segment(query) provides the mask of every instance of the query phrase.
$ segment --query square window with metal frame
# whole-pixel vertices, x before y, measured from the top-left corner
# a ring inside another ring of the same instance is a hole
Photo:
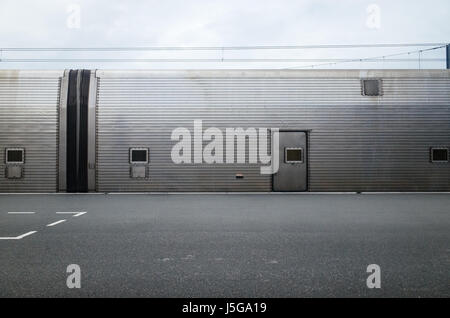
[[[289,163],[296,164],[303,163],[303,150],[302,148],[286,147],[285,150],[285,163]]]
[[[130,148],[129,158],[130,160],[130,164],[147,164],[149,161],[149,150],[148,148],[144,148],[141,147],[137,148]]]
[[[443,147],[432,147],[430,150],[430,157],[432,163],[448,163],[449,161],[449,148]]]
[[[25,160],[25,152],[24,148],[6,148],[5,155],[5,163],[8,164],[24,164]]]

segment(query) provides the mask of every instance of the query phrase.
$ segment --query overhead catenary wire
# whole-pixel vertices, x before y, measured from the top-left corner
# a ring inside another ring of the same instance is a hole
[[[174,63],[178,62],[183,63],[196,63],[200,62],[213,63],[218,62],[239,63],[266,63],[289,62],[331,62],[331,64],[355,61],[356,62],[414,62],[418,60],[414,59],[408,58],[402,59],[399,58],[395,59],[369,58],[359,59],[336,59],[318,58],[314,59],[302,58],[266,58],[262,59],[254,58],[247,59],[233,58],[209,58],[211,59],[204,58],[196,59],[198,58],[188,59],[181,58],[169,59],[145,58],[33,58],[29,59],[25,58],[10,58],[0,60],[0,62],[17,63],[45,63],[52,62],[56,63],[69,62],[90,62],[113,63],[127,62],[128,63]],[[420,61],[435,62],[442,62],[447,59],[441,58],[425,58]]]
[[[412,54],[417,53],[421,54],[423,52],[431,51],[444,48],[448,45],[444,44],[442,45],[426,49],[397,53],[379,56],[363,58],[357,58],[345,59],[341,61],[333,62],[329,63],[317,64],[302,66],[293,67],[285,68],[286,69],[310,68],[325,66],[331,66],[340,63],[364,62],[369,62],[375,60],[381,61],[385,62],[391,60],[386,58],[392,57]],[[418,58],[422,61],[426,61],[430,59],[422,59]],[[412,61],[418,61],[415,59],[406,59]],[[437,61],[438,59],[431,59]],[[439,59],[445,61],[446,59]]]
[[[356,62],[399,62],[414,62],[418,59],[404,58],[394,58],[395,56],[408,55],[415,53],[419,53],[419,69],[422,62],[442,62],[447,60],[444,58],[422,58],[421,53],[446,47],[449,43],[392,43],[390,44],[372,44],[304,45],[280,46],[236,46],[206,47],[118,47],[89,48],[87,47],[71,48],[0,48],[0,62],[9,63],[64,63],[68,62],[91,63],[178,63],[287,63],[299,62],[301,63],[314,62],[320,62],[320,64],[315,64],[303,66],[289,67],[285,67],[285,69],[305,68],[310,68]],[[311,49],[334,48],[346,48],[413,47],[431,46],[432,45],[438,45],[430,48],[379,56],[362,58],[225,58],[224,55],[225,50],[282,49]],[[58,58],[47,58],[43,57],[31,58],[8,58],[10,57],[3,58],[3,52],[48,51],[64,51],[68,52],[73,51],[126,51],[128,50],[132,51],[157,50],[220,50],[221,58],[97,58],[80,58],[76,57]]]
[[[153,46],[144,46],[140,47],[136,46],[112,47],[4,47],[0,48],[3,52],[30,52],[39,51],[58,52],[66,51],[70,52],[75,51],[176,51],[180,50],[193,51],[214,51],[237,50],[289,50],[312,49],[338,49],[361,48],[388,48],[411,47],[425,47],[446,45],[449,43],[381,43],[379,44],[336,44],[314,45],[287,45],[235,46]]]

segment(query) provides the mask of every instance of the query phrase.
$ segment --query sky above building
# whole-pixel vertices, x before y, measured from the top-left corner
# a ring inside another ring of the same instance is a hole
[[[254,0],[226,1],[204,0],[172,0],[158,1],[128,0],[65,1],[37,0],[0,0],[0,47],[4,49],[27,47],[97,47],[226,46],[294,45],[349,44],[402,43],[446,43],[450,41],[450,0],[390,0],[371,1],[359,0],[274,0],[270,1]],[[373,57],[419,50],[427,47],[395,48],[319,49],[310,50],[232,50],[188,51],[81,52],[21,52],[2,50],[0,68],[158,68],[294,68],[325,64],[317,62],[231,62],[227,59],[288,59],[297,58],[316,59],[327,58],[340,59]],[[399,62],[395,61],[343,63],[319,66],[325,68],[444,68],[444,49],[420,53],[412,53],[397,58],[411,58],[412,62]],[[205,62],[123,62],[105,63],[99,59],[220,59],[225,61]],[[97,59],[97,61],[77,62],[7,62],[12,59],[52,59],[57,58]],[[426,61],[430,58],[439,59],[436,61]]]

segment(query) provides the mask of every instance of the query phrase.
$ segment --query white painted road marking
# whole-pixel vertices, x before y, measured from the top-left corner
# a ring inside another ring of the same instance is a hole
[[[74,214],[73,217],[77,217],[85,214],[88,212],[56,212],[56,214]]]
[[[29,232],[24,234],[17,237],[17,239],[21,239],[25,237],[33,234],[37,232],[38,231],[31,231]]]
[[[30,235],[31,235],[37,232],[38,231],[32,231],[16,237],[0,237],[0,240],[18,240]],[[74,211],[72,212],[56,212],[56,214],[72,214],[73,217],[77,217],[83,215],[87,213],[86,211]],[[9,214],[34,214],[37,212],[13,211],[15,212],[10,211],[12,212],[6,212]],[[66,221],[66,219],[64,219],[45,225],[48,227],[52,227],[58,224],[62,223]]]
[[[34,214],[37,212],[6,212],[9,214]]]
[[[16,237],[0,237],[0,240],[19,240],[25,237],[33,234],[37,232],[38,231],[33,231],[26,233]]]
[[[51,227],[64,222],[67,220],[64,219],[62,220],[60,220],[53,223],[47,225],[47,227]]]

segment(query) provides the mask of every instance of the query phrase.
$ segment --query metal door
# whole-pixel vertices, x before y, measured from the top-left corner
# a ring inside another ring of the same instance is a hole
[[[273,138],[276,138],[276,134],[279,134],[279,169],[273,176],[273,191],[307,191],[307,140],[306,132],[294,131],[281,131],[279,132],[274,132]]]

